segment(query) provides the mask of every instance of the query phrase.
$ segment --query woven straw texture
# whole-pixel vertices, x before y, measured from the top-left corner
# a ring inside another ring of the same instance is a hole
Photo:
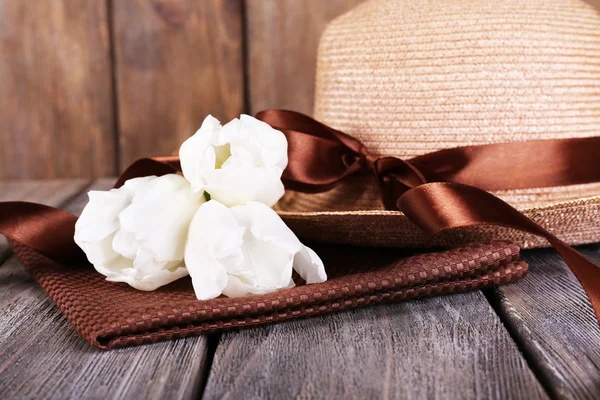
[[[329,279],[326,283],[304,285],[299,281],[297,287],[265,295],[241,298],[221,298],[205,301],[196,300],[190,279],[182,279],[152,292],[138,291],[124,284],[108,282],[89,265],[65,267],[51,262],[29,248],[12,242],[15,253],[81,336],[92,345],[102,349],[136,345],[190,336],[213,331],[258,325],[333,312],[368,305],[471,290],[502,284],[522,278],[527,272],[527,264],[519,259],[519,247],[507,242],[477,244],[447,252],[424,254],[401,259],[397,250],[351,248],[331,245],[314,247],[324,260]]]
[[[581,0],[435,0],[371,0],[329,23],[321,39],[317,64],[315,118],[360,139],[372,153],[407,158],[446,148],[469,145],[563,138],[597,136],[600,128],[600,13],[592,6]],[[355,211],[357,224],[351,230],[358,232],[375,226],[374,240],[362,244],[408,246],[451,245],[445,238],[432,241],[422,235],[399,213],[386,213],[384,219],[364,212],[383,209],[373,177],[363,176],[345,182],[333,191],[318,195],[289,193],[277,207],[286,212],[291,221],[301,220],[314,228],[318,224],[314,218],[326,218],[328,226],[342,223],[349,211]],[[565,187],[528,189],[495,193],[572,244],[600,241],[598,210],[600,183]],[[478,229],[464,231],[469,239],[482,240],[498,237],[508,238],[525,247],[546,246],[547,241],[501,229]],[[398,241],[380,240],[379,225],[390,226],[385,221],[389,215],[397,229],[388,229]],[[307,237],[330,234],[312,230]]]

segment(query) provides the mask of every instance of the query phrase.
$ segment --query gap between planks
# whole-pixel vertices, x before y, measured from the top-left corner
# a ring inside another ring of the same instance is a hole
[[[523,251],[523,257],[530,263],[530,273],[523,279],[510,285],[503,286],[486,291],[486,295],[516,342],[522,350],[530,366],[551,396],[558,399],[596,399],[600,393],[600,329],[587,295],[569,268],[552,248]],[[582,253],[597,263],[600,262],[600,243],[579,248]]]
[[[481,293],[478,291],[389,305],[381,305],[250,329],[223,333],[216,351],[204,395],[205,399],[234,398],[400,398],[459,398],[463,399],[484,398],[547,398],[547,394],[532,372],[500,320]]]

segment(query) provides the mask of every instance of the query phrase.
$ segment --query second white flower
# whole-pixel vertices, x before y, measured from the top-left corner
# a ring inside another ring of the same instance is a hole
[[[185,261],[197,298],[203,300],[214,298],[222,294],[231,297],[240,297],[255,294],[263,294],[294,286],[292,278],[292,269],[296,271],[308,284],[322,282],[327,279],[323,263],[313,250],[303,245],[273,210],[262,203],[252,202],[229,208],[215,201],[209,201],[201,206],[191,222],[185,253]]]

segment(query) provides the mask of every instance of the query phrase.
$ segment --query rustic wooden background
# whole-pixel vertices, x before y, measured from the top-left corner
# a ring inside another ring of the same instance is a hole
[[[312,113],[316,53],[319,37],[327,22],[363,0],[42,0],[0,0],[0,179],[85,177],[90,178],[116,175],[121,169],[139,157],[172,153],[198,127],[209,112],[220,120],[229,120],[242,112],[251,113],[267,108],[288,108],[307,113]]]

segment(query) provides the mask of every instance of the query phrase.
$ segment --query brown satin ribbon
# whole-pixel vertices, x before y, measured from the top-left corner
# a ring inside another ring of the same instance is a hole
[[[257,118],[284,132],[288,139],[290,164],[283,177],[286,186],[298,190],[317,192],[327,190],[348,175],[364,168],[371,169],[380,181],[386,208],[401,211],[414,223],[426,232],[433,234],[454,228],[487,224],[504,226],[524,231],[546,238],[567,263],[587,293],[600,324],[600,268],[571,247],[511,206],[488,192],[496,190],[547,187],[600,182],[600,137],[471,146],[437,151],[408,160],[371,155],[360,141],[299,113],[282,110],[268,110],[258,113]]]
[[[288,141],[288,165],[282,178],[288,189],[307,192],[322,192],[330,189],[347,176],[367,167],[379,178],[386,208],[401,211],[420,228],[432,234],[453,228],[486,224],[506,226],[544,237],[554,246],[572,270],[586,291],[600,324],[600,268],[571,247],[506,203],[486,191],[573,185],[600,181],[600,137],[472,146],[442,150],[407,160],[390,157],[371,155],[359,140],[296,112],[280,110],[268,110],[258,114],[257,118],[284,132]],[[53,208],[25,202],[0,203],[0,233],[58,262],[66,263],[84,258],[83,252],[72,242],[76,217]],[[119,188],[125,181],[136,177],[180,172],[179,158],[175,156],[140,159],[124,170],[114,186]]]
[[[67,264],[78,261],[85,260],[85,254],[75,243],[73,239],[77,217],[67,212],[43,205],[25,202],[0,202],[0,233],[6,236],[10,242],[17,242],[24,245],[57,262]]]

